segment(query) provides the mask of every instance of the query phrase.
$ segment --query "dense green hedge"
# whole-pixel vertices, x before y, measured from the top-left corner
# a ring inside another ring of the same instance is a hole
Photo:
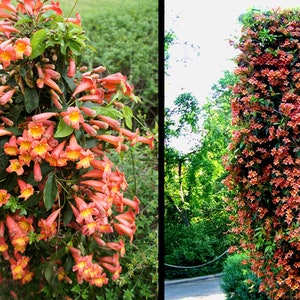
[[[226,249],[227,245],[218,232],[219,230],[213,228],[214,224],[207,222],[206,223],[196,224],[191,224],[189,227],[182,224],[165,225],[164,238],[165,242],[164,247],[165,259],[165,263],[172,265],[187,266],[196,266],[205,263],[222,254]],[[217,273],[221,272],[224,260],[227,256],[223,256],[222,258],[206,266],[198,268],[176,268],[165,266],[165,278],[169,279],[184,278],[188,278],[205,275]]]
[[[145,0],[141,1],[132,1],[132,3],[113,9],[107,15],[107,11],[99,9],[95,17],[88,17],[83,19],[83,25],[90,39],[90,47],[86,52],[83,58],[90,66],[96,66],[101,65],[108,66],[108,73],[120,72],[126,75],[131,83],[134,85],[136,94],[141,98],[143,105],[139,109],[144,116],[145,114],[146,124],[151,127],[157,121],[158,107],[158,2],[150,0]]]
[[[259,286],[261,281],[251,270],[249,262],[249,257],[244,253],[240,254],[229,255],[224,265],[221,288],[222,288],[226,295],[226,299],[231,300],[266,300],[269,298],[263,293],[259,293]]]

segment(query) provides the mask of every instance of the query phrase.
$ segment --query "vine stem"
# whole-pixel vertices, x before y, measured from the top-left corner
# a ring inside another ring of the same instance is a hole
[[[75,0],[75,2],[72,7],[66,19],[66,23],[67,22],[74,10],[78,2],[78,0]]]

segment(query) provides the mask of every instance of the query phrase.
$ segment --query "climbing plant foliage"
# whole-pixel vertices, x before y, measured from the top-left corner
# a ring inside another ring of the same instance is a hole
[[[241,36],[235,45],[241,52],[236,58],[237,67],[235,73],[240,80],[232,87],[233,95],[231,103],[232,121],[235,129],[232,136],[226,168],[230,172],[225,182],[234,195],[228,202],[232,220],[235,225],[232,231],[240,238],[240,248],[249,254],[253,271],[261,279],[260,290],[264,292],[272,299],[300,299],[300,149],[299,145],[300,131],[300,59],[300,17],[299,10],[293,9],[286,10],[276,9],[269,11],[250,11],[241,18],[243,25]]]

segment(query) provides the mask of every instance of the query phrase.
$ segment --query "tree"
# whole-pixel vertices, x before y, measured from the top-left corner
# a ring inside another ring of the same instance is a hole
[[[177,106],[173,111],[182,112],[176,127],[167,114],[166,138],[168,141],[168,134],[180,136],[184,128],[190,127],[190,131],[198,132],[201,137],[199,144],[195,146],[194,150],[186,154],[180,153],[166,144],[165,151],[165,211],[166,241],[165,252],[168,263],[179,265],[196,265],[208,261],[226,250],[232,242],[231,236],[225,234],[228,228],[228,216],[224,199],[229,195],[222,182],[226,175],[223,165],[223,157],[227,151],[227,147],[230,141],[231,126],[230,119],[230,100],[231,92],[228,86],[234,85],[237,76],[229,72],[225,72],[223,77],[213,87],[214,95],[201,109],[197,110],[194,102],[190,99],[193,103],[186,102],[188,107],[184,106],[184,96],[176,100]],[[215,266],[210,266],[210,270],[204,269],[189,272],[167,269],[167,276],[179,276],[183,277],[202,274],[213,270],[217,272],[222,269],[221,262]],[[174,237],[179,231],[185,238],[179,238],[175,241]],[[201,131],[197,121],[202,120]],[[196,245],[198,239],[203,242]]]

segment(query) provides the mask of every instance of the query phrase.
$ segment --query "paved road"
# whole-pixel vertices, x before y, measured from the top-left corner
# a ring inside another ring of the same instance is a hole
[[[165,287],[164,285],[165,291],[165,300],[221,300],[225,300],[225,295],[222,291],[220,287],[221,279],[221,274],[217,274],[212,276],[205,276],[191,279],[179,280],[165,281]]]

